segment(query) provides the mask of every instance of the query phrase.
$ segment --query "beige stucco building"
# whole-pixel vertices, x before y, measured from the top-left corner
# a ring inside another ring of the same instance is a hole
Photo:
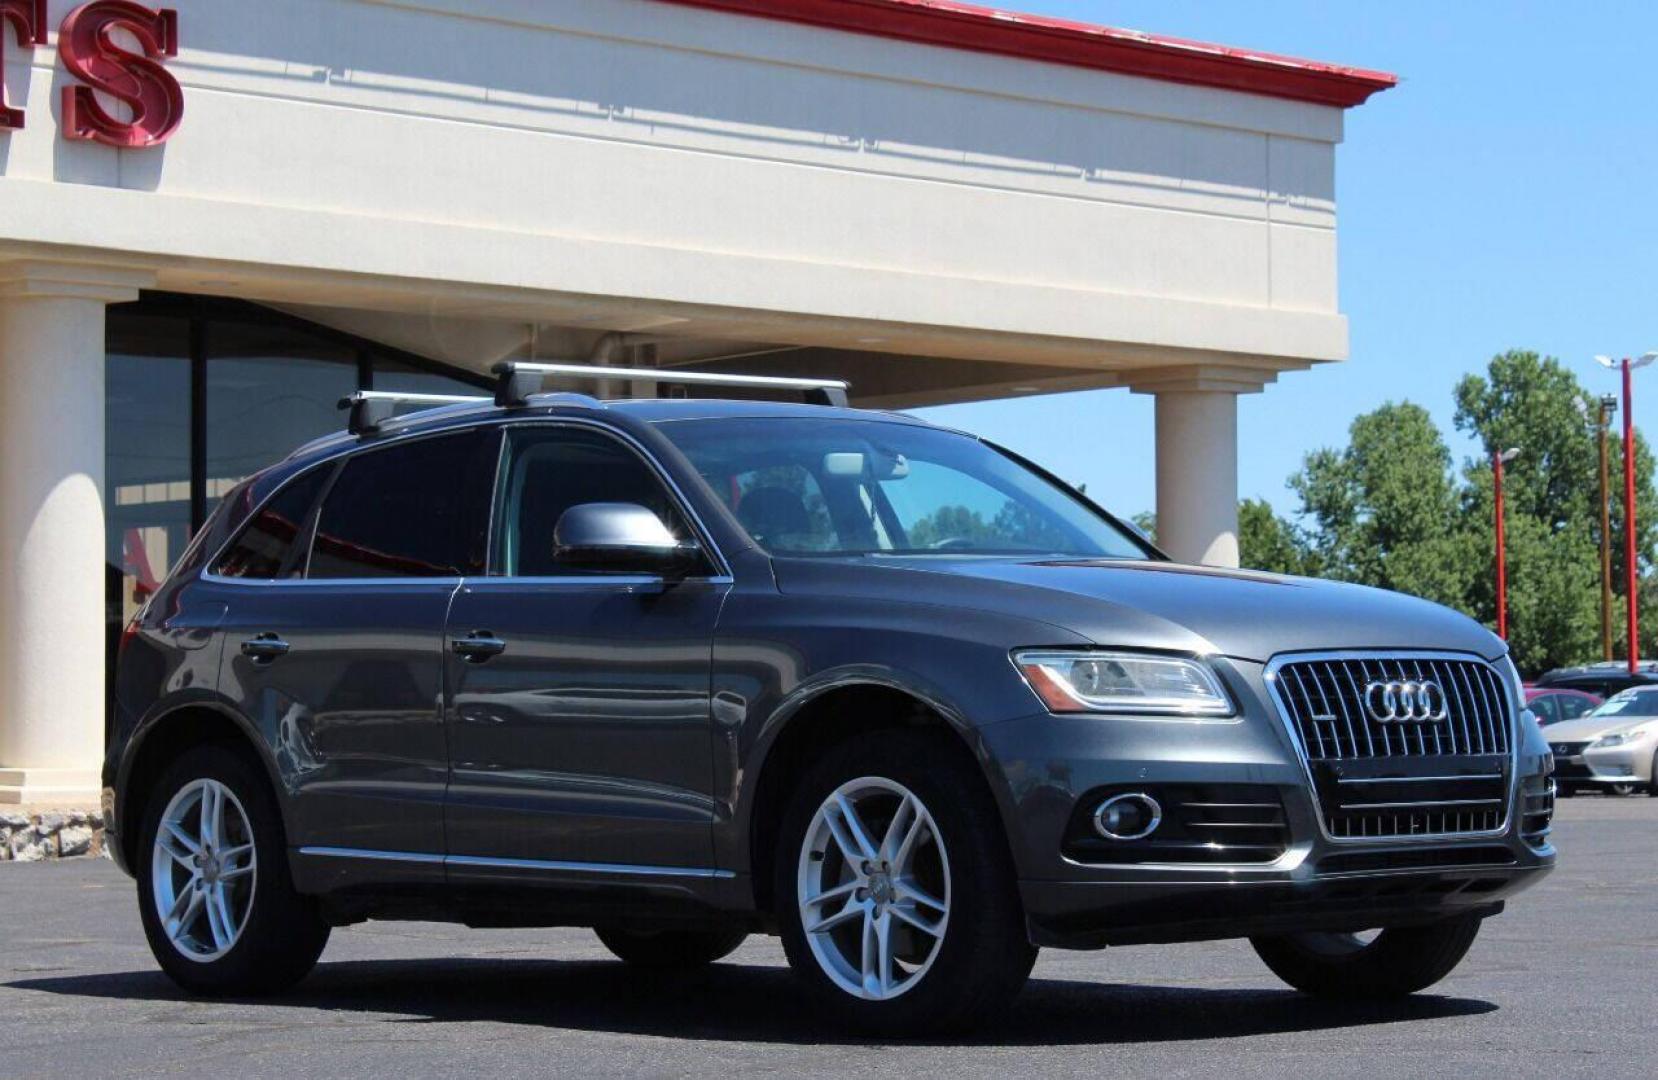
[[[855,404],[901,407],[1103,386],[1156,395],[1157,512],[1164,546],[1188,561],[1236,562],[1236,399],[1293,370],[1344,357],[1348,334],[1337,304],[1334,166],[1345,110],[1393,81],[1375,73],[920,0],[178,0],[171,14],[125,3],[50,1],[2,17],[7,126],[0,128],[0,802],[92,801],[103,748],[106,656],[125,621],[229,485],[296,443],[339,425],[334,399],[354,388],[448,388],[514,356],[849,378]]]

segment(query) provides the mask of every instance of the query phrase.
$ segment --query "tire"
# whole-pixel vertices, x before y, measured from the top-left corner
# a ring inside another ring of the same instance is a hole
[[[835,747],[797,784],[784,816],[774,863],[776,914],[789,964],[824,1010],[852,1027],[884,1035],[910,1035],[968,1028],[997,1012],[1021,990],[1038,954],[1027,938],[1014,869],[999,814],[976,764],[962,746],[947,734],[912,729],[879,732]],[[808,934],[803,926],[803,905],[817,922],[833,926]],[[839,806],[851,805],[861,830],[850,828]],[[849,861],[844,844],[860,854]]]
[[[1653,760],[1651,766],[1650,778],[1647,788],[1647,794],[1651,797],[1658,798],[1658,751],[1655,751]]]
[[[1615,783],[1607,786],[1605,790],[1608,795],[1619,797],[1629,797],[1639,793],[1640,785],[1633,783]]]
[[[687,930],[641,931],[602,926],[594,931],[603,945],[619,959],[633,966],[654,969],[681,969],[705,966],[721,960],[736,950],[748,937],[747,931],[739,929],[705,931]]]
[[[280,814],[266,777],[242,755],[224,746],[208,745],[187,750],[163,775],[152,792],[141,830],[135,873],[143,928],[157,962],[173,981],[189,992],[211,996],[255,996],[287,989],[311,971],[331,932],[313,899],[297,893],[292,884]],[[203,813],[215,805],[222,825],[216,833],[202,821]],[[182,917],[176,920],[159,906],[171,896]],[[164,817],[171,824],[163,843],[157,844]]]
[[[1274,974],[1296,989],[1313,996],[1338,999],[1370,999],[1403,997],[1421,991],[1445,977],[1461,962],[1478,934],[1481,918],[1467,915],[1427,926],[1386,929],[1368,943],[1352,934],[1317,933],[1251,938],[1251,945]]]
[[[1556,793],[1557,798],[1573,798],[1578,794],[1578,790],[1574,785],[1568,784],[1557,784]]]

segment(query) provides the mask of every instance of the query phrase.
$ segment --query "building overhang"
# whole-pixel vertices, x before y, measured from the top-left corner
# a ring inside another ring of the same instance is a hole
[[[660,0],[666,2],[914,42],[1339,107],[1352,107],[1397,84],[1393,74],[1209,43],[942,0]]]

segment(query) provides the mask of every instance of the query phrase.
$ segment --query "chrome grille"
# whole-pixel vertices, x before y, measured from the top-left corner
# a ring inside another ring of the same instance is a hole
[[[1268,670],[1272,691],[1305,759],[1324,830],[1337,840],[1387,840],[1493,834],[1508,820],[1513,763],[1511,751],[1512,711],[1502,676],[1483,661],[1421,654],[1391,654],[1366,656],[1298,657],[1275,662]],[[1366,687],[1376,683],[1435,682],[1443,692],[1443,717],[1434,721],[1379,722],[1366,705]]]
[[[1502,680],[1489,665],[1478,661],[1433,658],[1381,657],[1285,662],[1277,671],[1278,692],[1310,760],[1339,760],[1381,757],[1508,754],[1511,725]],[[1448,718],[1438,723],[1383,724],[1373,720],[1366,707],[1363,690],[1371,681],[1391,681],[1436,682],[1444,692]]]

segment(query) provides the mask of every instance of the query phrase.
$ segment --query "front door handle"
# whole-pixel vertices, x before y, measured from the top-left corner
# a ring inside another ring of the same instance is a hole
[[[478,630],[464,637],[451,639],[451,650],[464,661],[475,664],[483,663],[505,651],[508,643],[487,630]]]
[[[269,663],[289,652],[291,645],[274,633],[266,632],[244,641],[240,645],[241,652],[256,663]]]

